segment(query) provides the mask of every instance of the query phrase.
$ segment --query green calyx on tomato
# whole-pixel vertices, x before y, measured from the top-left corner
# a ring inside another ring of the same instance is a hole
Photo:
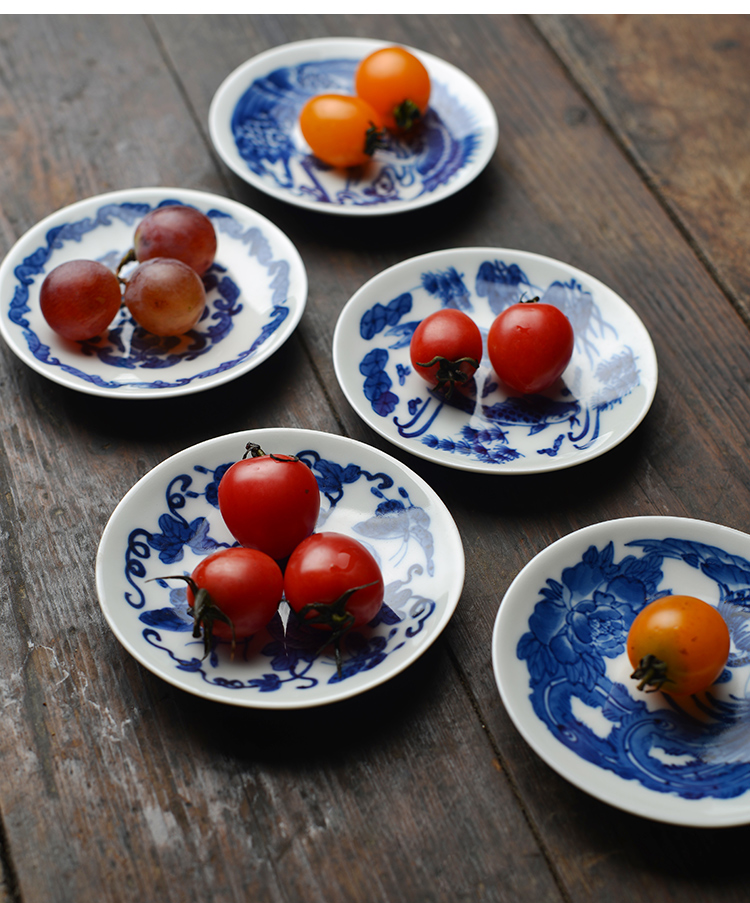
[[[371,122],[369,127],[365,133],[364,153],[371,157],[376,150],[386,147],[387,143],[384,130],[379,128]]]
[[[668,666],[666,662],[662,661],[652,654],[646,654],[642,659],[631,675],[631,678],[639,681],[636,689],[643,690],[647,687],[646,692],[655,692],[663,688],[666,683],[675,683],[668,674]]]
[[[328,644],[333,643],[338,677],[342,676],[341,652],[340,648],[341,640],[346,633],[355,625],[356,617],[345,608],[348,600],[359,591],[376,585],[377,581],[372,582],[348,589],[338,598],[332,602],[323,602],[309,603],[294,613],[306,624],[313,627],[330,629],[331,633],[318,651],[318,655]]]
[[[426,370],[437,365],[435,373],[436,388],[444,393],[447,400],[451,398],[456,383],[462,385],[467,383],[472,377],[479,365],[477,359],[470,357],[464,357],[454,360],[450,360],[440,355],[435,355],[429,362],[419,362],[418,365]],[[471,368],[470,372],[461,368],[464,364]]]
[[[194,622],[192,636],[197,639],[202,637],[204,650],[203,659],[207,657],[211,651],[213,643],[213,628],[214,622],[218,621],[227,625],[231,632],[231,655],[233,659],[236,642],[234,625],[232,621],[215,603],[209,592],[204,587],[199,587],[191,576],[183,575],[173,575],[155,579],[181,579],[187,583],[194,595],[192,610]]]
[[[416,103],[409,99],[407,99],[393,109],[393,113],[394,119],[398,128],[403,131],[408,131],[412,129],[417,122],[421,120],[422,114]]]

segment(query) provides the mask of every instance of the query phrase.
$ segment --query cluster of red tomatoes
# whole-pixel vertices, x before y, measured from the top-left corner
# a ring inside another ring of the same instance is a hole
[[[233,642],[254,635],[271,621],[283,597],[300,619],[314,628],[325,632],[323,646],[333,642],[340,670],[339,640],[347,631],[365,626],[380,610],[384,597],[384,581],[377,560],[361,542],[345,534],[333,532],[313,533],[320,509],[320,494],[315,475],[301,459],[288,454],[265,454],[256,444],[248,443],[246,455],[227,470],[219,483],[218,502],[223,520],[239,545],[220,550],[201,561],[189,577],[179,576],[188,583],[188,601],[193,611],[196,636],[203,635],[205,653],[210,650],[213,637]]]
[[[574,333],[569,320],[559,308],[534,299],[513,304],[495,318],[488,333],[487,352],[496,374],[511,388],[522,393],[537,393],[549,388],[560,377],[571,358],[574,346]],[[469,385],[482,357],[483,341],[479,327],[468,315],[458,309],[444,308],[426,317],[414,331],[410,345],[410,357],[415,371],[429,383],[440,388],[449,399],[454,389]]]
[[[87,341],[103,334],[124,303],[139,326],[156,336],[179,336],[193,328],[202,316],[206,303],[206,292],[201,278],[214,261],[217,247],[216,234],[210,219],[195,208],[181,205],[171,205],[157,208],[146,215],[136,228],[133,248],[122,260],[116,273],[98,261],[81,259],[64,262],[56,267],[45,277],[40,290],[40,309],[49,326],[62,337],[72,341]],[[125,280],[120,277],[120,270],[134,260],[139,264]]]
[[[344,168],[366,164],[383,140],[384,130],[408,132],[426,111],[431,91],[429,74],[421,61],[403,47],[394,46],[378,49],[360,62],[355,77],[355,95],[323,94],[311,98],[303,107],[299,119],[302,134],[316,157],[332,166]]]

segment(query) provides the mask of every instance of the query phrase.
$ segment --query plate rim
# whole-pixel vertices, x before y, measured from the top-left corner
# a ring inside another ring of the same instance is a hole
[[[319,430],[291,427],[262,427],[236,431],[207,439],[176,452],[155,465],[128,489],[113,509],[101,534],[95,558],[95,584],[99,609],[113,634],[125,651],[150,673],[183,691],[207,700],[249,709],[291,711],[331,704],[355,697],[386,682],[400,674],[420,658],[444,632],[459,603],[465,587],[466,559],[463,544],[458,527],[448,507],[429,483],[396,458],[370,445],[350,437]],[[104,567],[111,536],[118,527],[118,517],[137,495],[182,459],[188,459],[219,443],[231,444],[235,440],[241,449],[250,440],[262,442],[281,433],[294,442],[321,440],[326,443],[362,450],[385,464],[390,465],[421,489],[441,514],[441,527],[451,531],[455,557],[456,595],[439,614],[432,631],[403,661],[359,687],[348,687],[317,699],[310,697],[282,702],[256,697],[243,699],[238,696],[222,695],[218,688],[205,689],[185,685],[174,672],[154,666],[123,634],[104,599],[105,585]]]
[[[83,394],[129,401],[146,401],[170,398],[202,392],[224,385],[253,370],[279,350],[293,334],[306,309],[309,291],[309,279],[303,259],[289,236],[267,217],[238,200],[198,189],[153,185],[114,190],[76,200],[46,215],[17,238],[0,263],[0,292],[8,280],[14,279],[13,271],[22,259],[20,255],[23,247],[37,234],[43,239],[51,228],[91,207],[111,203],[137,202],[139,198],[159,197],[163,200],[171,198],[187,203],[200,204],[249,213],[257,226],[267,230],[274,239],[286,245],[290,268],[300,285],[299,301],[282,327],[284,338],[279,344],[264,348],[241,364],[198,383],[193,380],[187,385],[160,389],[149,387],[130,388],[125,384],[117,389],[77,381],[64,374],[57,368],[42,363],[17,340],[6,321],[6,307],[0,308],[0,334],[8,347],[22,363],[48,380],[64,387]]]
[[[273,198],[300,208],[336,216],[366,217],[392,215],[424,208],[454,195],[475,180],[487,167],[497,148],[499,137],[499,121],[495,109],[486,93],[474,79],[454,64],[433,54],[402,42],[394,42],[376,38],[337,36],[322,36],[294,41],[268,48],[240,64],[225,77],[216,90],[210,102],[207,120],[210,139],[216,151],[226,166],[238,177],[254,188]],[[387,46],[401,46],[425,62],[436,61],[456,78],[464,79],[486,108],[482,114],[488,118],[483,128],[488,134],[486,148],[476,164],[471,165],[471,176],[455,179],[435,198],[433,193],[411,201],[362,207],[325,204],[289,194],[257,177],[238,156],[233,142],[228,142],[221,130],[227,126],[221,114],[228,112],[230,116],[239,99],[250,85],[242,79],[259,65],[273,59],[300,51],[307,47],[325,47],[360,45],[365,51]],[[242,90],[237,89],[238,84],[245,85]],[[231,103],[231,111],[223,110]]]
[[[332,355],[334,370],[340,389],[354,411],[366,425],[397,448],[429,462],[461,471],[499,476],[527,476],[560,471],[589,462],[614,449],[631,435],[643,421],[651,409],[659,383],[658,360],[652,338],[641,317],[622,296],[599,279],[571,264],[536,252],[500,247],[472,245],[426,252],[398,262],[373,275],[355,291],[342,308],[337,319],[332,342]],[[426,446],[406,440],[396,439],[377,422],[362,413],[364,406],[342,378],[341,366],[343,324],[345,317],[350,316],[363,295],[381,280],[399,271],[419,266],[423,263],[457,254],[488,255],[514,255],[540,263],[564,268],[568,273],[588,285],[608,293],[626,308],[640,327],[647,342],[646,346],[654,374],[653,382],[645,387],[645,398],[637,417],[614,445],[607,445],[579,459],[555,466],[557,459],[550,458],[539,467],[510,469],[499,465],[483,464],[458,457],[454,460],[437,459]]]
[[[501,675],[505,624],[513,615],[504,603],[542,559],[553,556],[562,546],[585,541],[608,527],[635,530],[640,523],[652,530],[657,522],[664,532],[671,526],[676,531],[688,524],[693,530],[707,531],[725,534],[747,545],[750,558],[750,534],[736,528],[694,517],[655,514],[625,516],[592,523],[559,537],[534,554],[518,572],[503,595],[494,622],[491,642],[492,668],[495,685],[506,713],[522,738],[537,756],[563,779],[588,795],[626,813],[657,822],[687,827],[716,828],[740,826],[750,823],[750,786],[744,794],[725,800],[709,797],[698,800],[689,800],[671,793],[660,794],[636,781],[636,792],[629,796],[607,789],[611,785],[633,785],[633,782],[582,758],[555,738],[535,714],[530,720],[520,714],[516,698],[528,692],[528,682],[521,688],[508,688]],[[538,595],[527,603],[529,618],[538,600]],[[652,805],[639,805],[638,797],[645,797]],[[745,799],[744,816],[737,801]],[[559,758],[549,752],[550,745],[559,753]],[[543,734],[546,742],[539,741],[537,733]],[[592,782],[587,773],[600,779]]]

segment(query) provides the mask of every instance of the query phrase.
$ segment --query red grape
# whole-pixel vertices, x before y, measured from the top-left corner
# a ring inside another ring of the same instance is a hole
[[[136,228],[134,239],[135,258],[140,262],[155,258],[170,258],[181,260],[201,275],[212,265],[217,249],[217,240],[213,225],[207,216],[193,207],[177,205],[156,208],[146,215]]]
[[[124,300],[132,316],[140,326],[157,336],[175,336],[184,334],[194,327],[202,315],[206,302],[205,290],[201,279],[193,269],[180,260],[167,258],[154,258],[141,263],[128,278],[124,293]]]
[[[112,321],[121,305],[122,297],[119,280],[111,270],[97,261],[80,259],[64,262],[56,267],[45,277],[40,290],[40,305],[42,314],[50,327],[64,338],[75,341],[84,341],[101,335]]]

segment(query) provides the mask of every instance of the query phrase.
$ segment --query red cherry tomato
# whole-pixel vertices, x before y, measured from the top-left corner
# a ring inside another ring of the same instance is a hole
[[[233,649],[236,640],[250,637],[267,625],[277,611],[283,592],[283,576],[278,564],[266,554],[253,549],[231,547],[214,553],[201,561],[189,577],[178,575],[161,579],[182,579],[188,583],[188,602],[194,613],[194,637],[204,636],[204,658],[211,650],[213,637],[231,641]]]
[[[630,628],[627,641],[628,656],[635,670],[632,677],[640,681],[638,688],[650,687],[652,691],[658,689],[673,695],[685,695],[698,693],[707,688],[719,677],[726,664],[730,648],[730,637],[726,623],[716,608],[698,598],[682,595],[663,597],[648,605],[638,614]]]
[[[489,330],[487,349],[492,366],[498,376],[510,387],[522,393],[537,393],[549,388],[562,374],[571,358],[575,341],[573,329],[567,317],[555,306],[535,300],[530,302],[520,302],[511,306],[497,316]]]
[[[249,455],[231,466],[220,481],[218,492],[219,509],[228,528],[240,545],[261,550],[277,561],[286,558],[314,529],[320,509],[320,493],[316,479],[309,467],[297,457],[284,454],[265,454],[256,444],[248,443]]]
[[[431,90],[430,76],[421,61],[403,47],[393,46],[375,51],[362,60],[355,75],[355,88],[358,95],[370,103],[381,116],[386,127],[393,130],[408,130],[426,112]]]
[[[382,125],[381,117],[363,98],[332,94],[317,95],[306,102],[300,114],[299,122],[302,134],[316,157],[332,166],[346,168],[367,163],[380,142]]]
[[[463,386],[470,381],[477,369],[482,357],[482,338],[478,325],[466,314],[454,308],[444,308],[428,316],[415,328],[410,345],[410,358],[416,373],[432,385],[444,390],[446,397],[450,398],[454,388]]]
[[[286,566],[284,578],[284,594],[291,608],[319,629],[329,629],[338,634],[364,626],[373,619],[380,609],[384,598],[384,582],[378,563],[369,550],[357,540],[347,535],[334,532],[321,532],[309,536],[294,550]]]

